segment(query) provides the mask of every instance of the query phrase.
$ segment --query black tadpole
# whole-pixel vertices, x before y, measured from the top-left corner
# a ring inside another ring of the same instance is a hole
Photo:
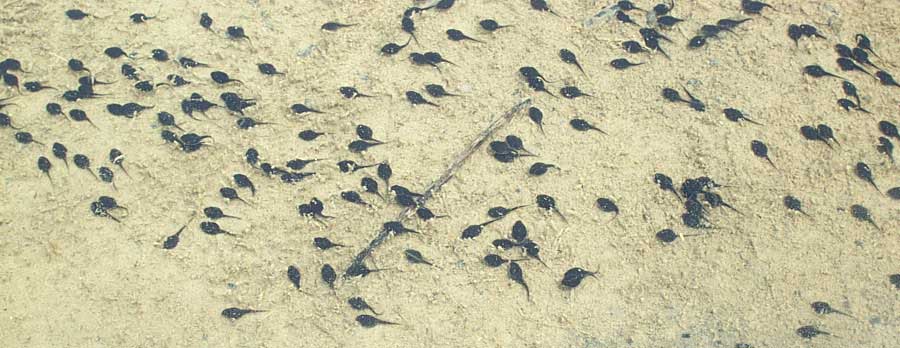
[[[305,141],[313,141],[319,137],[323,135],[325,135],[326,134],[322,132],[318,132],[314,130],[305,130],[298,133],[298,138]]]
[[[579,267],[575,267],[570,269],[565,272],[562,279],[560,283],[563,287],[570,289],[574,289],[580,285],[583,279],[589,276],[597,278],[596,272],[587,271]]]
[[[376,315],[380,314],[374,310],[362,297],[350,297],[347,302],[353,309],[360,311],[366,311],[366,310],[370,311]]]
[[[222,316],[230,319],[235,320],[239,319],[245,315],[252,313],[265,312],[264,310],[244,309],[242,308],[233,307],[224,309],[221,313]]]
[[[203,209],[204,215],[208,218],[214,220],[225,218],[240,219],[239,217],[228,215],[223,212],[220,208],[212,206]]]
[[[488,254],[483,258],[483,262],[490,267],[495,268],[500,266],[510,261],[498,255],[494,254]]]
[[[610,62],[610,66],[618,70],[623,70],[635,66],[643,65],[645,63],[633,63],[628,60],[624,58],[617,58],[619,59],[615,59]]]
[[[759,125],[763,125],[759,123],[746,117],[746,115],[740,110],[733,108],[727,108],[722,110],[725,116],[729,121],[734,122],[745,121],[754,124]]]
[[[620,212],[619,208],[613,200],[609,198],[598,198],[596,201],[596,205],[600,211],[608,213],[614,214],[614,218],[618,216]]]
[[[754,154],[758,157],[766,159],[772,167],[778,169],[768,155],[768,148],[766,144],[761,141],[757,140],[753,140],[751,143],[751,149]]]
[[[814,312],[818,314],[837,314],[849,317],[853,317],[845,312],[832,308],[829,303],[822,301],[815,301],[810,304]]]
[[[199,226],[202,232],[209,235],[215,235],[224,234],[230,236],[236,236],[236,235],[228,231],[222,229],[217,223],[209,221],[202,221]]]
[[[571,51],[567,49],[563,48],[559,52],[558,54],[561,60],[565,63],[575,65],[583,75],[587,75],[578,60],[575,54]]]
[[[370,315],[363,314],[356,317],[356,321],[360,324],[359,325],[365,328],[372,328],[379,325],[399,325],[398,323],[390,322],[382,320]]]
[[[413,249],[406,249],[404,252],[405,258],[409,263],[414,264],[424,264],[429,266],[433,266],[433,264],[425,259],[421,252]]]
[[[522,268],[518,263],[514,261],[509,262],[508,270],[507,274],[510,279],[524,287],[526,292],[527,297],[530,301],[530,290],[524,278],[524,274]]]
[[[665,191],[669,191],[676,195],[676,196],[681,201],[681,197],[674,187],[673,184],[673,180],[668,176],[664,174],[660,173],[656,173],[653,180],[661,189]]]
[[[333,267],[329,264],[324,264],[321,269],[320,274],[322,280],[334,291],[335,286],[335,282],[337,278],[336,273]]]
[[[510,27],[513,25],[502,25],[498,24],[495,20],[491,19],[486,19],[479,22],[480,27],[485,30],[489,32],[493,32],[499,29],[506,28],[506,27]]]
[[[437,98],[448,97],[455,97],[460,95],[447,92],[445,88],[441,85],[435,84],[426,84],[425,87],[427,93],[433,97]]]
[[[37,161],[37,166],[40,171],[47,176],[47,177],[51,184],[52,186],[53,182],[52,178],[50,175],[50,170],[52,166],[52,165],[48,158],[44,157],[45,156],[40,156]]]
[[[783,203],[786,208],[790,210],[797,211],[803,214],[808,217],[811,216],[805,212],[802,208],[802,202],[794,196],[788,195],[783,198]]]
[[[877,185],[874,180],[874,176],[869,166],[863,162],[857,162],[855,169],[855,174],[861,179],[867,182],[871,185],[879,192],[883,194]]]
[[[671,229],[666,228],[668,229],[659,230],[655,235],[656,239],[664,243],[670,243],[675,241],[678,237],[678,235]]]
[[[182,233],[193,220],[194,216],[192,215],[188,222],[183,225],[177,232],[169,236],[163,241],[162,246],[163,249],[170,250],[176,248],[180,242],[180,237]]]
[[[521,208],[529,206],[530,205],[519,205],[519,206],[508,208],[500,206],[490,208],[488,211],[488,216],[494,219],[498,219],[504,217],[510,213]]]
[[[528,111],[528,115],[530,120],[536,125],[537,125],[541,133],[544,134],[543,125],[543,112],[539,108],[535,107],[530,107]]]
[[[365,264],[352,264],[347,270],[344,275],[345,278],[352,277],[365,277],[371,273],[382,271],[385,269],[372,269],[368,268]]]
[[[494,219],[483,223],[471,225],[467,226],[463,231],[461,235],[461,239],[472,239],[478,236],[482,233],[484,227],[490,224],[499,220],[500,219]]]
[[[484,43],[483,41],[479,40],[473,38],[468,36],[461,31],[456,29],[448,29],[446,32],[449,40],[454,41],[462,41],[467,40],[479,43]]]
[[[332,248],[345,247],[345,245],[333,242],[329,239],[325,237],[315,237],[313,240],[313,245],[317,248],[321,250],[327,250]]]
[[[237,40],[246,39],[252,46],[252,41],[245,33],[244,28],[237,26],[230,26],[226,28],[226,33],[227,37],[233,40]]]
[[[355,26],[358,24],[347,24],[336,22],[326,22],[319,28],[324,31],[334,32],[344,28]]]
[[[203,12],[202,14],[201,12],[199,23],[203,28],[208,30],[212,30],[211,27],[213,23],[213,19],[211,18],[207,12]]]
[[[240,197],[235,189],[228,187],[224,187],[219,190],[221,196],[224,198],[231,200],[238,200],[248,205],[252,205],[251,204]]]
[[[407,47],[412,39],[411,37],[405,44],[401,45],[394,43],[389,43],[383,46],[380,51],[384,55],[393,55],[400,52],[403,48]]]
[[[810,65],[804,67],[804,73],[810,76],[815,78],[826,77],[832,77],[840,79],[844,80],[844,78],[833,74],[826,71],[825,69],[818,65]]]
[[[91,14],[81,11],[83,10],[77,9],[70,9],[65,12],[66,15],[69,19],[74,20],[81,20],[89,16],[91,16]]]
[[[302,275],[300,271],[297,267],[293,265],[289,265],[286,273],[289,280],[294,287],[294,288],[299,290],[301,286],[302,279]]]
[[[805,339],[811,339],[817,336],[822,335],[832,335],[828,332],[823,331],[813,326],[803,326],[795,330],[796,334],[801,337]]]
[[[574,129],[580,131],[584,131],[593,130],[601,133],[607,135],[607,133],[593,125],[587,121],[582,119],[575,118],[575,119],[570,120],[570,126]]]
[[[872,225],[881,232],[882,230],[875,222],[871,216],[869,210],[865,207],[861,205],[856,204],[851,206],[851,215],[855,218],[860,221],[866,222]]]
[[[562,218],[564,222],[568,222],[566,218],[561,212],[556,205],[556,202],[554,198],[548,195],[541,194],[536,197],[536,202],[537,206],[544,209],[552,212],[558,215]]]

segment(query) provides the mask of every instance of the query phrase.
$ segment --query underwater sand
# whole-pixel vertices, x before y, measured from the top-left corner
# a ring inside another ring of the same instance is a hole
[[[618,46],[624,40],[640,40],[636,27],[612,21],[586,29],[582,23],[608,2],[550,0],[559,17],[531,10],[526,1],[460,1],[449,11],[416,14],[417,41],[392,58],[377,54],[383,44],[408,40],[398,24],[410,1],[260,1],[74,2],[8,1],[0,7],[0,56],[20,59],[28,73],[16,73],[22,81],[39,80],[62,89],[18,96],[4,112],[46,146],[17,144],[10,129],[0,131],[0,342],[9,347],[726,347],[742,342],[758,347],[891,347],[900,339],[900,293],[887,282],[887,275],[900,272],[900,208],[852,173],[856,161],[869,163],[882,190],[900,185],[900,169],[874,150],[878,120],[898,121],[899,93],[860,73],[845,73],[859,88],[868,114],[842,111],[833,100],[843,96],[838,80],[813,80],[801,74],[802,67],[814,63],[836,72],[834,46],[863,31],[873,40],[881,66],[900,77],[900,9],[895,1],[769,1],[775,8],[697,51],[685,47],[699,26],[723,18],[742,18],[738,0],[678,1],[672,15],[688,20],[665,33],[676,42],[664,45],[669,55],[628,55]],[[516,133],[539,158],[562,169],[537,178],[526,175],[533,158],[499,164],[484,148],[476,152],[427,204],[435,213],[451,215],[425,224],[411,217],[406,225],[423,233],[393,237],[374,252],[367,265],[391,269],[362,278],[339,279],[335,294],[319,279],[319,267],[328,262],[342,272],[354,257],[401,208],[365,194],[377,207],[367,209],[342,201],[339,192],[358,188],[362,175],[376,176],[373,169],[345,175],[334,164],[344,158],[367,164],[387,160],[395,171],[391,182],[422,191],[498,116],[528,98],[546,114],[543,135],[523,111],[489,140]],[[681,180],[705,175],[730,186],[716,191],[743,214],[716,208],[709,217],[717,229],[697,232],[682,225],[680,201],[651,182],[656,171]],[[526,224],[546,263],[521,262],[532,296],[506,277],[506,267],[490,269],[480,261],[519,219]],[[226,90],[260,100],[246,114],[273,124],[240,131],[227,111],[213,109],[202,122],[181,114],[178,103],[195,91],[215,102]],[[263,160],[280,165],[293,158],[325,158],[308,167],[318,174],[293,186],[265,176],[242,161],[247,147],[258,148]],[[182,69],[173,62],[112,60],[101,53],[112,45],[146,58],[155,47],[208,64],[245,83],[221,87],[210,82],[208,68]],[[532,203],[537,193],[554,196],[568,222],[536,208],[523,209],[490,226],[475,240],[459,240],[464,227],[487,220],[487,208]],[[184,130],[213,136],[213,145],[188,155],[160,140],[156,112],[173,112]],[[111,96],[68,104],[58,96],[79,77],[65,68],[68,58],[81,58],[100,80],[118,82],[96,89]],[[56,141],[115,171],[117,190],[52,157],[48,145]],[[516,72],[523,65],[535,66],[552,81],[550,91],[573,84],[596,97],[569,100],[531,91]],[[171,72],[195,82],[185,87],[138,93],[118,72],[124,61],[141,68],[140,75],[159,83]],[[219,222],[238,237],[204,235],[198,228],[200,209],[214,204],[243,219]],[[465,97],[434,100],[441,108],[409,105],[402,93],[436,82]],[[362,329],[345,300],[362,295],[385,319],[402,325]],[[121,224],[91,215],[88,205],[100,195],[111,195],[131,211]],[[236,172],[250,175],[259,192],[238,191],[254,205],[223,201],[218,192]],[[660,89],[683,85],[708,105],[705,114],[662,100]],[[346,151],[357,124],[368,124],[385,143],[359,156]],[[841,144],[833,150],[800,137],[799,126],[820,123],[833,127]],[[98,128],[46,115],[43,106],[50,101],[85,110]],[[408,52],[437,51],[458,65],[442,65],[442,72],[409,63]],[[110,116],[104,105],[131,101],[156,106],[132,120]],[[803,39],[797,47],[785,34],[789,23],[814,23],[828,39]],[[575,266],[599,272],[572,292],[558,288],[561,274]],[[296,205],[320,198],[333,218],[324,225],[298,215]],[[850,217],[850,204],[865,204],[883,232]],[[737,107],[765,126],[727,122],[720,110]],[[615,220],[593,206],[598,197],[614,198],[622,212]],[[815,314],[808,305],[821,300],[858,318]],[[665,227],[682,234],[707,233],[663,245],[653,235]],[[567,123],[575,117],[589,120],[608,134],[574,132]],[[233,321],[219,315],[227,306],[268,310]],[[751,153],[749,142],[765,140],[777,170]],[[402,257],[405,248],[419,249],[436,267],[408,264]],[[811,324],[840,337],[799,338],[794,329]],[[198,214],[172,251],[159,246],[194,214]],[[783,208],[783,195],[800,197],[811,219]],[[343,100],[336,89],[349,85],[380,97]],[[487,44],[450,42],[443,31],[457,28]],[[114,146],[124,153],[130,178],[105,159]],[[224,38],[227,25],[243,25],[253,44]],[[587,75],[557,58],[560,47],[575,51]],[[291,263],[303,272],[303,293],[294,289],[284,274]],[[489,35],[476,26],[485,17],[513,26]],[[350,246],[322,252],[311,243],[319,235]],[[613,70],[607,62],[622,57],[647,64],[624,71]],[[63,11],[76,7],[106,19],[67,20]],[[298,117],[287,108],[300,102],[328,113]],[[52,185],[34,163],[42,155],[52,158]],[[329,133],[313,143],[300,141],[296,134],[307,128]],[[138,26],[127,19],[132,12],[157,13],[160,17]],[[360,24],[332,34],[318,29],[327,21]],[[270,62],[288,75],[262,76],[255,64]],[[201,11],[215,19],[215,33],[203,30],[197,23]],[[656,2],[639,0],[635,4],[648,9]],[[3,88],[0,97],[15,95],[14,89]]]

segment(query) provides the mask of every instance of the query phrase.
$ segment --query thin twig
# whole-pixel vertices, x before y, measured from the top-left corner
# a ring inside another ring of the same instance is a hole
[[[493,120],[489,126],[481,132],[473,142],[463,151],[462,151],[440,177],[431,183],[424,193],[423,203],[432,197],[446,183],[453,177],[467,159],[498,130],[510,122],[517,113],[527,107],[531,104],[531,99],[527,98],[518,103],[501,116]],[[382,229],[366,248],[361,251],[354,259],[348,269],[361,265],[369,255],[390,236],[390,232],[386,230]],[[401,222],[408,217],[408,213],[414,208],[407,207],[398,215],[397,220]]]

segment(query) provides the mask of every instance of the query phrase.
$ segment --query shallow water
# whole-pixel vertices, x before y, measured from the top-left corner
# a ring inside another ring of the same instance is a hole
[[[74,4],[17,0],[0,7],[0,56],[20,59],[27,73],[14,72],[23,81],[42,81],[61,90],[30,93],[4,88],[0,97],[17,96],[1,111],[47,146],[16,144],[12,129],[0,129],[0,302],[0,340],[16,347],[199,346],[219,347],[352,346],[734,347],[738,342],[760,347],[885,347],[900,338],[900,293],[887,280],[900,269],[899,205],[853,174],[857,161],[869,164],[882,191],[900,185],[900,170],[874,149],[880,119],[899,123],[900,88],[887,88],[860,72],[839,72],[858,86],[867,114],[841,110],[833,100],[843,97],[839,80],[806,78],[801,67],[814,63],[838,73],[833,45],[864,31],[873,41],[878,65],[900,77],[897,9],[888,1],[770,1],[776,7],[696,51],[685,45],[700,25],[724,18],[743,18],[737,1],[679,1],[671,15],[687,20],[665,33],[676,42],[663,44],[671,60],[659,54],[627,55],[619,46],[623,40],[641,40],[636,28],[612,20],[584,28],[585,20],[609,4],[597,2],[549,1],[560,17],[531,10],[526,1],[460,1],[447,12],[426,11],[415,16],[417,41],[392,58],[377,54],[383,44],[408,40],[399,25],[401,14],[412,2],[313,1],[185,2],[79,2],[78,7],[99,17],[72,22],[62,14]],[[375,176],[374,168],[344,175],[334,163],[347,158],[364,164],[388,161],[395,172],[390,182],[423,191],[495,120],[523,100],[544,110],[544,134],[521,111],[488,140],[516,133],[537,156],[499,164],[482,146],[427,203],[434,212],[451,216],[424,224],[411,217],[405,224],[423,233],[389,238],[368,260],[369,267],[389,269],[363,278],[339,279],[334,293],[319,279],[319,267],[329,262],[341,273],[355,256],[401,208],[365,193],[374,209],[343,202],[340,191],[358,189],[362,176]],[[677,181],[705,175],[729,186],[716,190],[741,213],[716,208],[709,214],[715,229],[694,231],[681,224],[682,203],[651,181],[657,171]],[[500,268],[488,268],[480,261],[489,251],[517,259],[519,251],[498,252],[489,242],[506,236],[517,219],[525,222],[546,263],[522,261],[531,297]],[[246,115],[273,124],[240,131],[230,113],[215,108],[195,122],[180,111],[179,103],[195,91],[215,102],[228,90],[259,101]],[[318,174],[293,186],[265,176],[242,160],[247,147],[259,149],[262,160],[280,165],[293,158],[322,158],[307,168]],[[459,240],[465,226],[486,221],[488,207],[530,204],[539,193],[554,196],[566,221],[531,206],[488,226],[475,240]],[[185,130],[213,136],[212,145],[187,155],[160,139],[156,112],[170,111]],[[80,58],[100,80],[117,82],[96,89],[111,96],[69,104],[58,95],[78,85],[65,61]],[[116,172],[116,189],[51,156],[53,141],[91,158],[94,170],[106,165]],[[573,84],[596,97],[571,100],[531,91],[516,72],[523,65],[535,66],[549,78],[552,93]],[[176,72],[194,84],[139,93],[118,71],[125,61],[139,68],[140,75],[157,83]],[[402,325],[363,329],[345,299],[362,295],[385,319]],[[198,229],[202,207],[215,205],[242,219],[218,221],[235,236],[208,236]],[[121,224],[91,215],[89,204],[103,194],[114,197],[130,211]],[[238,191],[251,205],[223,201],[218,192],[236,172],[249,175],[259,192]],[[366,124],[386,143],[359,155],[346,151],[357,124]],[[662,100],[661,88],[683,86],[708,105],[704,113]],[[841,144],[833,149],[801,138],[800,125],[829,123]],[[47,115],[43,107],[50,101],[85,110],[97,127]],[[146,59],[157,47],[213,66],[189,69]],[[573,266],[599,272],[572,292],[558,288],[561,274]],[[814,23],[828,39],[802,39],[797,47],[785,34],[789,23]],[[406,54],[434,50],[458,65],[441,64],[441,70],[411,65]],[[319,197],[333,218],[323,223],[297,215],[297,205]],[[110,116],[104,105],[131,101],[155,107],[132,119]],[[720,111],[728,106],[740,109],[764,126],[728,122]],[[850,217],[851,204],[865,204],[882,231]],[[617,218],[599,212],[593,203],[601,196],[614,199],[622,211]],[[802,325],[814,325],[839,337],[819,336],[808,342],[794,332]],[[402,254],[408,247],[421,251],[436,267],[407,264]],[[232,321],[219,314],[228,306],[267,310]],[[854,316],[817,315],[809,305],[822,300]],[[586,119],[608,134],[575,132],[568,124],[571,118]],[[244,83],[217,87],[208,76],[210,71],[223,70]],[[753,139],[765,141],[777,170],[749,150]],[[783,209],[782,196],[798,196],[811,218]],[[430,98],[422,86],[436,82],[462,97]],[[448,42],[444,31],[453,27],[487,43]],[[543,177],[529,177],[526,170],[536,160],[560,166]],[[414,89],[441,106],[410,106],[403,94]],[[242,25],[253,42],[226,40],[224,27]],[[653,237],[664,227],[688,236],[665,246]],[[586,75],[557,58],[561,47],[576,53]],[[162,250],[162,241],[189,221],[177,249]],[[321,235],[349,246],[320,252],[311,243]],[[284,273],[293,264],[303,273],[302,293],[292,287]],[[489,34],[476,24],[487,17],[514,26]],[[612,70],[608,61],[623,57],[646,64],[624,71]],[[130,177],[106,158],[111,147],[122,150]],[[112,60],[101,52],[117,45],[141,58]],[[296,117],[287,107],[299,102],[327,113]],[[337,89],[349,85],[377,98],[343,99]],[[286,76],[261,76],[255,64],[274,63]],[[331,33],[318,28],[328,20],[359,25]],[[36,167],[37,156],[50,157],[52,184]],[[327,133],[313,142],[300,141],[296,134],[308,128]],[[157,18],[140,25],[129,22],[130,13],[158,14]],[[202,11],[216,20],[210,33],[196,24]]]

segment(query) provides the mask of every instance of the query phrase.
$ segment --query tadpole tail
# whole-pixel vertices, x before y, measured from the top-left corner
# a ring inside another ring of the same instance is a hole
[[[859,320],[859,319],[847,313],[842,311],[834,310],[834,313],[845,316],[851,318]]]
[[[870,224],[874,226],[878,231],[883,232],[882,228],[877,224],[871,218],[867,220]]]
[[[118,223],[121,223],[121,221],[117,218],[110,214],[106,214],[107,217]]]
[[[683,198],[681,196],[677,191],[673,190],[668,190],[674,193],[680,202],[683,202]]]
[[[880,57],[873,49],[869,49],[867,50],[876,56],[876,57],[880,58]]]
[[[568,223],[567,218],[563,215],[559,209],[555,208],[554,207],[554,212],[562,218],[563,222]]]
[[[122,164],[118,164],[118,165],[126,175],[127,176],[130,178],[131,178],[129,173],[128,172]]]
[[[762,126],[764,125],[760,123],[745,117],[744,120],[745,120],[750,123]]]
[[[525,205],[520,205],[509,209],[508,212],[512,212],[521,208],[527,207],[533,205],[531,204],[523,204]]]
[[[658,47],[657,50],[664,55],[667,59],[671,60],[671,57],[660,47]]]
[[[882,192],[875,182],[873,181],[875,180],[869,180],[869,183],[880,193],[884,196],[884,192]]]
[[[549,269],[550,267],[539,257],[534,257],[534,259],[538,260],[544,267]]]
[[[530,302],[532,301],[530,295],[530,290],[527,284],[523,283],[522,284],[526,291],[526,296],[528,301]]]
[[[502,219],[502,217],[500,218],[498,218],[490,220],[486,222],[480,224],[480,226],[486,226]]]

